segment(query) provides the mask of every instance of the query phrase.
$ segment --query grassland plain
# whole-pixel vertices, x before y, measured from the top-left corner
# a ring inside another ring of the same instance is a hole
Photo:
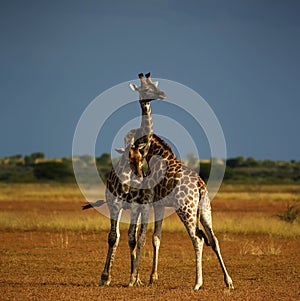
[[[152,252],[151,237],[153,226],[149,227],[146,245],[142,256],[140,273],[145,286],[138,288],[125,288],[129,278],[130,267],[129,248],[127,244],[127,224],[121,224],[121,238],[113,270],[113,280],[110,287],[105,288],[97,286],[104,263],[107,249],[107,235],[110,221],[95,210],[82,211],[81,206],[86,202],[76,185],[40,184],[2,184],[0,186],[0,204],[1,274],[0,281],[1,293],[0,300],[147,300],[151,299],[166,300],[300,300],[300,242],[300,226],[299,219],[290,224],[278,219],[277,214],[287,209],[287,204],[300,208],[300,185],[272,186],[224,185],[212,203],[215,232],[219,239],[224,259],[235,284],[235,291],[228,291],[225,287],[217,260],[210,248],[205,247],[203,258],[204,288],[197,293],[192,290],[195,273],[195,265],[192,245],[179,220],[174,214],[164,221],[159,267],[160,277],[158,283],[152,286],[147,285],[151,270]]]

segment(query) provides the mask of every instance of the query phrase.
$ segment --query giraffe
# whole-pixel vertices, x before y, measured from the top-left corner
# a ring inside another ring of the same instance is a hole
[[[212,227],[211,206],[206,185],[197,173],[189,168],[183,165],[173,152],[171,147],[154,133],[151,139],[151,144],[146,155],[140,152],[140,146],[137,142],[132,146],[129,155],[129,161],[134,167],[136,173],[140,173],[141,163],[145,155],[147,163],[152,158],[159,156],[161,158],[152,164],[150,172],[152,179],[161,177],[162,163],[166,164],[167,168],[163,178],[157,185],[153,187],[153,203],[155,218],[155,226],[152,240],[154,249],[152,270],[151,274],[150,283],[152,283],[158,279],[157,266],[158,268],[158,254],[160,245],[162,224],[164,213],[164,207],[171,207],[175,208],[177,214],[183,223],[192,241],[195,253],[196,261],[196,277],[194,290],[198,290],[203,286],[202,269],[202,260],[203,244],[211,245],[213,250],[217,256],[224,275],[224,281],[228,288],[233,289],[233,282],[226,269],[220,250],[218,241],[213,231]],[[203,226],[205,233],[199,228],[199,222]],[[146,176],[143,181],[148,181]],[[208,238],[207,242],[206,234]]]
[[[139,101],[142,112],[142,119],[140,128],[131,130],[124,138],[125,149],[115,149],[122,154],[118,163],[112,169],[107,179],[105,195],[110,214],[110,221],[111,225],[108,237],[108,250],[105,265],[101,277],[99,286],[108,286],[111,281],[111,271],[116,252],[120,239],[119,222],[121,215],[123,209],[130,209],[131,214],[130,221],[130,226],[128,232],[128,241],[130,249],[131,259],[131,272],[130,281],[128,286],[141,285],[141,283],[138,272],[138,267],[142,249],[145,243],[146,233],[152,199],[152,191],[149,189],[138,189],[143,174],[139,174],[137,178],[132,171],[133,166],[128,161],[128,157],[131,157],[131,146],[135,140],[139,141],[141,152],[145,152],[150,145],[153,132],[152,117],[150,106],[152,100],[166,98],[165,94],[157,88],[157,83],[153,83],[150,77],[150,73],[148,73],[145,81],[144,76],[141,72],[139,76],[141,83],[140,88],[133,84],[129,87],[139,92]],[[93,206],[101,206],[104,202],[102,199],[93,204],[86,205],[81,209],[87,209]],[[141,217],[141,227],[137,242],[137,226],[139,217]]]
[[[138,189],[140,192],[140,200],[136,203],[144,204],[137,209],[131,210],[131,216],[130,225],[128,233],[128,239],[130,248],[131,260],[131,276],[129,286],[138,285],[142,284],[139,278],[138,270],[141,253],[146,241],[146,233],[149,219],[150,207],[152,203],[153,192],[150,188],[143,189],[139,189],[141,186],[139,181],[138,186],[131,189]],[[165,93],[158,88],[158,82],[153,83],[150,77],[150,72],[145,75],[146,79],[145,81],[143,73],[138,74],[141,84],[140,88],[133,84],[130,84],[131,89],[139,92],[139,103],[141,108],[142,116],[141,127],[135,132],[134,141],[139,144],[139,149],[142,154],[147,154],[153,137],[153,129],[152,114],[150,104],[151,101],[157,99],[165,99],[166,97]],[[143,162],[142,159],[139,163],[139,172],[137,173],[141,181],[143,176],[142,169]],[[139,215],[141,215],[141,224],[139,236],[137,242],[137,227]],[[129,152],[129,157],[133,157],[133,154],[130,154],[134,148],[130,147]]]

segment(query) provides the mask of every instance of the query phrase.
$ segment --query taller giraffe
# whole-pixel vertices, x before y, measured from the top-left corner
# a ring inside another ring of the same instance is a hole
[[[128,233],[128,242],[130,247],[131,257],[131,274],[129,286],[137,285],[141,284],[138,273],[138,268],[141,251],[145,243],[146,232],[147,228],[152,196],[152,191],[148,189],[141,190],[137,189],[139,180],[133,175],[131,167],[128,163],[128,154],[131,150],[131,146],[136,139],[141,143],[143,149],[142,152],[146,149],[150,147],[151,139],[153,133],[152,116],[150,106],[150,101],[161,98],[162,99],[166,98],[165,94],[157,88],[157,83],[152,83],[149,72],[145,80],[142,72],[139,76],[141,82],[141,86],[131,85],[131,88],[138,91],[140,96],[139,100],[142,111],[142,119],[140,128],[132,130],[124,137],[125,150],[119,161],[111,171],[106,183],[106,200],[110,213],[111,228],[108,237],[108,251],[105,265],[101,276],[100,285],[109,285],[111,281],[111,270],[120,237],[119,224],[121,213],[123,208],[129,208],[131,212],[131,221]],[[137,228],[137,222],[140,215],[141,217],[141,228],[137,244],[136,238]],[[100,201],[99,205],[103,204]]]
[[[150,189],[140,189],[140,199],[139,203],[144,205],[136,206],[131,212],[131,219],[128,234],[128,240],[130,248],[131,258],[131,276],[129,286],[138,285],[142,284],[139,278],[138,270],[141,253],[146,241],[146,233],[149,219],[150,207],[152,203],[153,191]],[[166,97],[165,93],[160,90],[157,82],[153,83],[150,77],[150,72],[146,74],[146,81],[142,72],[138,75],[141,82],[140,88],[133,84],[129,85],[133,90],[139,92],[139,101],[142,114],[141,127],[135,132],[134,143],[139,144],[139,150],[142,156],[145,157],[151,145],[153,134],[153,127],[152,114],[150,104],[151,101],[157,99],[165,99]],[[141,226],[138,241],[138,243],[136,242],[138,218],[141,214]],[[142,170],[143,161],[139,161],[138,176],[142,178],[143,175]],[[133,154],[129,154],[130,157],[133,157]],[[128,151],[132,153],[132,148]]]
[[[155,282],[158,278],[157,270],[158,260],[158,255],[160,244],[162,223],[164,215],[164,207],[171,207],[175,208],[177,214],[185,226],[194,246],[196,261],[196,277],[194,289],[199,290],[202,286],[203,282],[202,273],[202,254],[204,241],[208,244],[206,236],[199,227],[199,221],[203,226],[210,244],[217,256],[221,266],[224,276],[224,280],[228,288],[234,289],[233,282],[228,273],[222,258],[217,238],[214,234],[212,227],[211,207],[209,198],[207,188],[204,182],[196,172],[181,164],[169,145],[159,137],[154,134],[151,139],[151,144],[146,155],[146,161],[149,162],[152,157],[160,156],[161,160],[157,160],[152,166],[150,172],[152,180],[161,176],[162,164],[166,164],[167,168],[162,180],[158,184],[153,187],[153,204],[155,216],[155,225],[153,237],[153,245],[154,249],[153,260],[153,264],[150,282]],[[135,168],[136,173],[140,173],[140,164],[145,154],[141,154],[139,150],[139,144],[134,144],[129,153],[129,159]],[[146,176],[144,181],[148,180]]]

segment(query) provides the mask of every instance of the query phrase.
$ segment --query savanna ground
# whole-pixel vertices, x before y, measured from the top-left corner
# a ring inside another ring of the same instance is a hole
[[[262,186],[224,185],[212,203],[215,232],[219,240],[223,257],[234,282],[235,290],[230,291],[225,287],[221,270],[215,255],[209,247],[204,247],[203,264],[204,287],[196,293],[192,290],[195,277],[195,261],[191,241],[176,216],[172,215],[164,221],[163,232],[159,262],[159,281],[152,286],[147,285],[151,269],[152,253],[151,235],[154,227],[150,225],[140,267],[140,275],[146,286],[127,288],[130,270],[129,248],[127,244],[127,224],[121,224],[121,238],[113,269],[113,279],[110,287],[99,287],[98,284],[105,260],[107,249],[107,237],[109,226],[109,220],[94,209],[82,212],[81,207],[86,202],[76,185],[34,184],[0,184],[0,206],[1,274],[0,283],[1,291],[0,300],[190,300],[300,300],[300,225],[299,218],[291,224],[280,220],[277,214],[286,210],[288,204],[300,208],[300,186]]]

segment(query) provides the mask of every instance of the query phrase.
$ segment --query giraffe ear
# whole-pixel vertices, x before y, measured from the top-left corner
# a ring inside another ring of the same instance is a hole
[[[134,84],[130,83],[129,85],[132,91],[135,91],[139,88]]]
[[[152,83],[155,85],[153,86],[158,87],[159,82],[157,81],[156,81]]]
[[[123,154],[125,151],[125,149],[123,148],[115,148],[115,151],[121,154]]]

